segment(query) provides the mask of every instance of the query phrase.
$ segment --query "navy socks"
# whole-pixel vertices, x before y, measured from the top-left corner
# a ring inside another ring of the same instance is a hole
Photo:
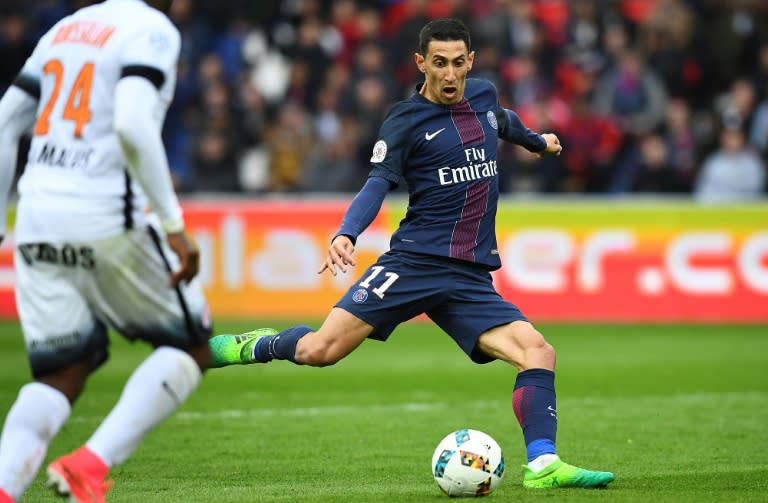
[[[523,431],[529,462],[543,454],[556,454],[555,443],[557,426],[556,401],[554,382],[554,372],[544,369],[529,369],[518,373],[513,394],[513,409]]]
[[[273,336],[268,336],[260,338],[257,342],[253,354],[256,361],[264,363],[271,361],[272,359],[285,360],[289,360],[296,363],[294,359],[297,344],[299,339],[314,329],[303,325],[298,325],[285,330]]]

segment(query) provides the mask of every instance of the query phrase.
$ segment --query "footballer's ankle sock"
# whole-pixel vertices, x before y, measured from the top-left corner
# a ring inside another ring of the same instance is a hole
[[[195,360],[187,353],[179,349],[168,347],[160,347],[139,365],[128,380],[117,403],[87,442],[87,447],[110,467],[120,464],[134,451],[146,434],[168,417],[183,403],[199,384],[202,374]]]
[[[7,415],[0,440],[0,485],[13,499],[18,500],[36,475],[47,452],[48,445],[70,415],[71,409],[68,399],[59,390],[41,383],[33,382],[23,386],[20,390],[17,398]]]
[[[543,455],[556,453],[555,443],[557,426],[555,389],[554,388],[554,372],[544,369],[536,369],[524,370],[518,374],[513,393],[513,409],[523,432],[526,445],[528,461],[530,462]]]
[[[254,347],[253,354],[254,360],[258,362],[265,363],[273,359],[284,360],[289,360],[295,363],[295,355],[297,344],[300,338],[313,331],[309,326],[299,325],[285,330],[273,336],[266,336],[259,339]]]
[[[539,472],[553,462],[560,459],[557,454],[543,454],[528,462],[528,468],[535,472]]]

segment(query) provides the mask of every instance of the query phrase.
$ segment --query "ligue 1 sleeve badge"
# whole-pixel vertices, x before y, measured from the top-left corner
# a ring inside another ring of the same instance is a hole
[[[487,113],[487,119],[492,128],[496,130],[498,127],[497,119],[495,114],[494,111],[490,110]]]
[[[369,162],[377,163],[381,162],[385,159],[387,151],[387,145],[384,140],[380,140],[375,143],[373,149],[372,156]]]
[[[364,303],[367,299],[368,298],[368,294],[367,290],[361,288],[352,293],[352,300],[356,303],[360,304]]]

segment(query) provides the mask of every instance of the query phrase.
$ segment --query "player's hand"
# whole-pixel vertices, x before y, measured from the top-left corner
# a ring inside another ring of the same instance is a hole
[[[354,249],[354,245],[348,236],[342,235],[338,235],[332,242],[328,251],[328,255],[318,270],[318,274],[323,273],[327,268],[335,277],[338,273],[337,268],[342,272],[346,274],[348,265],[354,266],[356,263],[353,257]]]
[[[198,246],[190,236],[185,232],[179,232],[167,234],[166,238],[169,245],[179,258],[180,266],[179,270],[171,273],[170,278],[170,283],[172,287],[176,287],[181,281],[189,281],[195,277],[199,271],[200,252]]]
[[[546,148],[542,151],[538,153],[539,157],[547,155],[560,155],[562,150],[562,146],[559,139],[555,134],[550,133],[547,133],[540,135],[545,139],[547,144]]]

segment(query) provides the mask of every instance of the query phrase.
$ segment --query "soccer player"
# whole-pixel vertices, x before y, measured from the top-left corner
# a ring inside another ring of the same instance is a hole
[[[265,328],[243,335],[220,335],[211,339],[214,366],[285,359],[301,365],[331,366],[354,350],[368,337],[384,341],[399,324],[424,313],[440,326],[475,363],[486,363],[498,358],[518,368],[512,401],[514,412],[523,430],[528,458],[522,485],[531,488],[574,487],[603,487],[615,478],[611,472],[590,471],[564,463],[556,454],[555,350],[516,307],[505,300],[495,291],[490,272],[501,266],[495,235],[495,218],[498,196],[497,140],[501,138],[541,155],[559,155],[562,148],[555,134],[538,134],[525,127],[515,113],[500,106],[495,88],[489,81],[467,78],[474,59],[468,30],[459,20],[443,19],[429,22],[420,32],[419,49],[414,62],[425,78],[410,98],[395,105],[384,121],[373,149],[369,178],[349,206],[319,272],[327,270],[335,275],[355,265],[354,248],[356,239],[376,217],[386,193],[405,179],[409,193],[408,212],[391,239],[391,249],[380,257],[341,298],[318,330],[299,325],[277,333]]]
[[[5,213],[19,138],[28,131],[32,137],[26,166],[20,181],[15,233],[16,298],[33,380],[22,387],[6,418],[0,439],[0,503],[18,500],[40,469],[50,443],[68,418],[88,376],[108,359],[108,326],[131,340],[142,339],[156,348],[131,374],[117,403],[84,445],[47,466],[48,485],[74,502],[102,503],[110,484],[106,480],[109,469],[126,460],[146,435],[179,407],[198,385],[211,357],[208,342],[211,330],[206,300],[195,277],[199,268],[199,249],[185,231],[183,215],[172,186],[160,131],[175,85],[181,36],[164,13],[172,0],[110,0],[83,8],[58,22],[39,42],[0,104],[0,236],[5,232]],[[157,218],[144,214],[148,202]]]

